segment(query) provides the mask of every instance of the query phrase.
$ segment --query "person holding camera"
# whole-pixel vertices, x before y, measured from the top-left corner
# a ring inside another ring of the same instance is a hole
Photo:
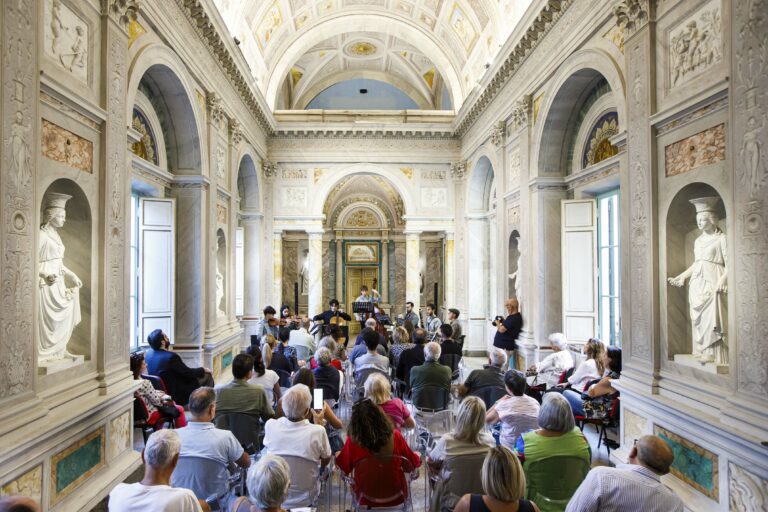
[[[497,329],[494,339],[493,345],[498,348],[505,350],[507,354],[510,369],[517,369],[517,363],[516,356],[517,346],[516,341],[522,328],[523,321],[522,316],[519,311],[519,304],[517,299],[513,298],[509,298],[505,303],[507,314],[506,319],[501,316],[497,316],[492,323]]]

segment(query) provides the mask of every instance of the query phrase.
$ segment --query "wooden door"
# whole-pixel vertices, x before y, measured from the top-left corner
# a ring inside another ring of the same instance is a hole
[[[359,322],[355,321],[352,311],[352,306],[354,301],[360,294],[360,287],[365,284],[370,291],[374,286],[374,281],[378,280],[378,267],[346,267],[346,285],[345,310],[353,317],[353,321],[349,323],[349,334],[351,339],[354,340],[360,331],[360,327]]]

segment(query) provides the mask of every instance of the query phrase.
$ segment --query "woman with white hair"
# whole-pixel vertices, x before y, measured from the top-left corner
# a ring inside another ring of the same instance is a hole
[[[528,464],[532,462],[554,456],[567,456],[582,457],[588,465],[591,460],[591,452],[589,444],[581,431],[576,426],[572,410],[568,400],[558,393],[546,393],[538,417],[538,429],[523,433],[518,439],[515,446],[518,456]]]
[[[240,497],[231,508],[232,512],[283,512],[281,505],[287,499],[290,482],[290,468],[283,458],[273,455],[264,455],[248,472],[246,482],[249,497]]]
[[[538,374],[537,383],[544,383],[548,389],[557,385],[562,373],[573,367],[574,363],[572,357],[568,351],[568,341],[564,333],[551,333],[548,338],[552,348],[552,353],[539,362],[529,367],[528,370]]]
[[[486,412],[485,404],[479,397],[469,396],[462,401],[459,407],[456,418],[456,424],[453,432],[443,435],[428,454],[428,463],[431,469],[435,470],[439,469],[446,458],[464,455],[469,455],[486,452],[496,444],[493,436],[484,431]]]
[[[333,357],[331,351],[326,347],[321,347],[315,352],[314,359],[318,362],[318,366],[312,371],[315,377],[317,387],[323,389],[323,400],[329,399],[338,401],[342,382],[341,372],[331,364]]]
[[[373,372],[367,378],[364,384],[364,397],[369,399],[379,406],[391,421],[396,429],[407,428],[414,428],[416,425],[414,420],[405,404],[398,398],[393,398],[391,394],[391,385],[388,379],[382,374],[378,372]]]

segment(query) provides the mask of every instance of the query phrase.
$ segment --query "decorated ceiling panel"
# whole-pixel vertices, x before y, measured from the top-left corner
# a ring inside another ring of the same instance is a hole
[[[492,61],[533,0],[213,0],[232,33],[241,43],[240,47],[249,64],[256,83],[271,106],[283,105],[292,108],[303,101],[300,95],[318,81],[328,80],[328,73],[348,70],[369,71],[390,75],[409,84],[409,96],[417,92],[434,108],[436,97],[442,97],[442,86],[447,87],[457,109],[486,70],[485,63]],[[299,88],[291,92],[289,102],[284,97],[286,80]],[[404,63],[393,59],[399,52]],[[330,59],[322,60],[331,52],[336,53]],[[298,70],[302,77],[296,80]]]

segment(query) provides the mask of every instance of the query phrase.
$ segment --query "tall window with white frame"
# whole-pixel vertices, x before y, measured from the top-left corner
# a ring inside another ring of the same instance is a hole
[[[133,193],[131,197],[131,235],[130,258],[130,351],[137,351],[140,347],[139,335],[140,331],[138,327],[139,319],[138,288],[139,290],[139,221],[138,217],[139,211],[139,194]]]
[[[615,189],[597,196],[598,206],[598,276],[599,306],[599,339],[611,345],[621,346],[620,287],[620,255],[619,238],[620,234],[619,217],[619,190]]]

